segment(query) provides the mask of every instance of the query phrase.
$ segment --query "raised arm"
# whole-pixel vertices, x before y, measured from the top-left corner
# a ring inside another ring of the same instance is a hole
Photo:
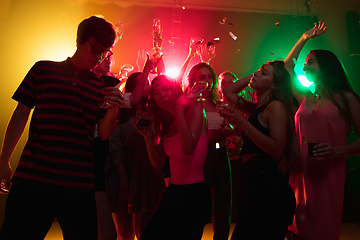
[[[238,107],[240,111],[248,113],[250,106],[254,104],[250,103],[242,97],[239,97],[238,94],[240,92],[248,85],[251,79],[252,75],[243,78],[228,86],[223,89],[223,93],[226,98],[230,103],[234,104]]]
[[[12,172],[9,161],[12,154],[24,130],[30,114],[31,109],[22,103],[18,103],[17,107],[13,113],[6,130],[0,157],[0,181],[4,181],[4,187],[1,187],[0,190],[1,193],[5,193],[9,190],[10,186],[10,180]]]
[[[140,77],[140,79],[136,86],[135,90],[133,92],[130,96],[130,104],[131,106],[139,104],[143,94],[146,83],[148,81],[148,77],[149,73],[158,62],[151,61],[148,55],[145,65],[144,63],[143,71]]]
[[[189,53],[183,64],[181,68],[178,76],[177,79],[178,82],[182,83],[183,78],[186,71],[191,61],[196,55],[197,48],[198,48],[201,46],[197,43],[192,41],[192,38],[190,41],[189,49]]]
[[[317,37],[321,35],[325,32],[327,28],[324,22],[319,21],[319,25],[315,23],[315,26],[311,29],[305,32],[297,42],[289,53],[284,62],[285,63],[285,67],[288,71],[290,74],[291,78],[293,82],[293,92],[295,96],[299,102],[302,102],[303,98],[304,98],[303,93],[304,92],[300,89],[296,88],[297,84],[295,82],[297,79],[294,69],[295,66],[294,59],[297,60],[301,51],[308,40]]]

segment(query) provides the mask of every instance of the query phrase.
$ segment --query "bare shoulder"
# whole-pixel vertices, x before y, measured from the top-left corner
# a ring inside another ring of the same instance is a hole
[[[359,114],[360,104],[360,100],[359,96],[352,92],[347,91],[343,93],[348,103],[349,109],[351,114],[353,118],[355,114],[357,117]]]
[[[287,115],[284,104],[281,101],[275,100],[268,105],[260,116],[259,120],[262,125],[266,127],[269,127],[270,125],[274,126],[274,123],[279,124],[283,124],[287,119]]]
[[[284,104],[280,101],[279,100],[275,100],[273,101],[268,105],[266,109],[270,112],[273,113],[279,112],[286,111],[285,108]]]
[[[284,105],[281,101],[277,100],[275,100],[269,104],[266,108],[263,113],[269,120],[273,119],[273,121],[281,122],[283,119],[287,119],[287,115],[286,110]]]
[[[350,119],[353,123],[358,124],[360,121],[360,110],[359,112],[360,106],[360,100],[356,93],[348,92],[344,92],[344,94],[346,98],[349,105],[350,117]]]
[[[350,105],[355,104],[360,104],[359,100],[360,102],[360,100],[358,96],[351,92],[347,91],[346,92],[345,90],[344,95],[348,101]]]

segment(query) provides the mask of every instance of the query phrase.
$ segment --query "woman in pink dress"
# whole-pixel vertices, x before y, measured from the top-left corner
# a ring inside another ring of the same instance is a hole
[[[345,160],[347,156],[360,154],[360,141],[356,141],[350,144],[346,142],[348,131],[356,131],[360,136],[360,99],[353,90],[343,67],[339,60],[332,52],[325,50],[312,50],[308,55],[305,61],[304,70],[307,78],[314,82],[316,92],[303,91],[296,88],[296,84],[293,84],[294,94],[300,104],[295,116],[296,129],[300,142],[302,157],[302,171],[291,171],[289,182],[294,191],[297,202],[297,206],[293,223],[289,227],[289,238],[296,239],[321,239],[332,240],[340,238],[340,232],[343,204],[346,167]],[[295,45],[285,60],[285,64],[292,77],[296,79],[293,59],[297,59],[304,45],[309,39],[317,37],[326,31],[325,23],[318,22],[315,27],[304,33]]]

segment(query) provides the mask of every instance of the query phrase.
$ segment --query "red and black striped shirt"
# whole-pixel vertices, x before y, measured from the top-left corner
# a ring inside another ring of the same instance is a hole
[[[88,192],[93,191],[94,183],[94,176],[92,146],[96,122],[104,116],[104,111],[99,110],[97,105],[104,95],[101,93],[102,83],[95,75],[88,70],[84,71],[78,71],[69,58],[64,62],[38,61],[30,70],[14,94],[12,98],[34,109],[30,124],[28,140],[24,149],[16,170],[12,179],[12,183],[23,184],[65,192]]]

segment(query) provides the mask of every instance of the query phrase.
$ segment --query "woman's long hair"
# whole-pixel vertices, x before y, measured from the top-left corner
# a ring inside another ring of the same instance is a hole
[[[359,96],[355,92],[347,74],[342,64],[335,54],[330,51],[326,50],[313,50],[309,52],[315,56],[315,57],[319,65],[321,73],[320,78],[325,94],[339,110],[342,116],[347,118],[347,121],[351,119],[349,103],[345,95],[346,92],[353,94],[360,102]]]
[[[299,169],[300,165],[301,157],[299,142],[298,138],[295,131],[294,112],[293,104],[292,85],[291,78],[289,73],[286,69],[283,61],[277,61],[279,60],[266,63],[270,65],[274,68],[273,77],[273,82],[274,86],[271,91],[267,99],[267,104],[275,100],[279,100],[284,104],[287,114],[288,121],[287,122],[287,141],[285,150],[284,154],[285,162],[288,168],[294,170]]]
[[[165,75],[159,75],[153,79],[151,86],[149,104],[149,111],[153,117],[153,121],[155,132],[155,141],[159,141],[166,133],[169,127],[170,127],[174,120],[173,116],[170,112],[159,107],[155,100],[153,90],[153,86],[158,82],[163,81],[168,83],[170,87],[172,93],[173,101],[179,98],[183,93],[181,86],[177,83],[175,79]]]
[[[131,108],[120,108],[118,111],[118,113],[117,118],[120,123],[124,123],[128,121],[130,118],[135,116],[136,112],[136,107],[134,106]],[[139,72],[134,72],[127,78],[125,88],[125,93],[133,93],[137,85],[137,78],[143,73]],[[147,102],[145,98],[141,100],[140,104],[142,104],[144,108],[147,103]]]
[[[205,68],[209,69],[212,75],[213,81],[213,85],[209,95],[211,99],[210,100],[211,102],[215,104],[219,101],[220,97],[218,87],[218,79],[215,71],[209,64],[205,63],[199,63],[195,65],[191,68],[191,69],[188,76],[188,84],[187,91],[189,91],[193,86],[196,80],[196,75],[197,71],[201,69],[201,68]]]

